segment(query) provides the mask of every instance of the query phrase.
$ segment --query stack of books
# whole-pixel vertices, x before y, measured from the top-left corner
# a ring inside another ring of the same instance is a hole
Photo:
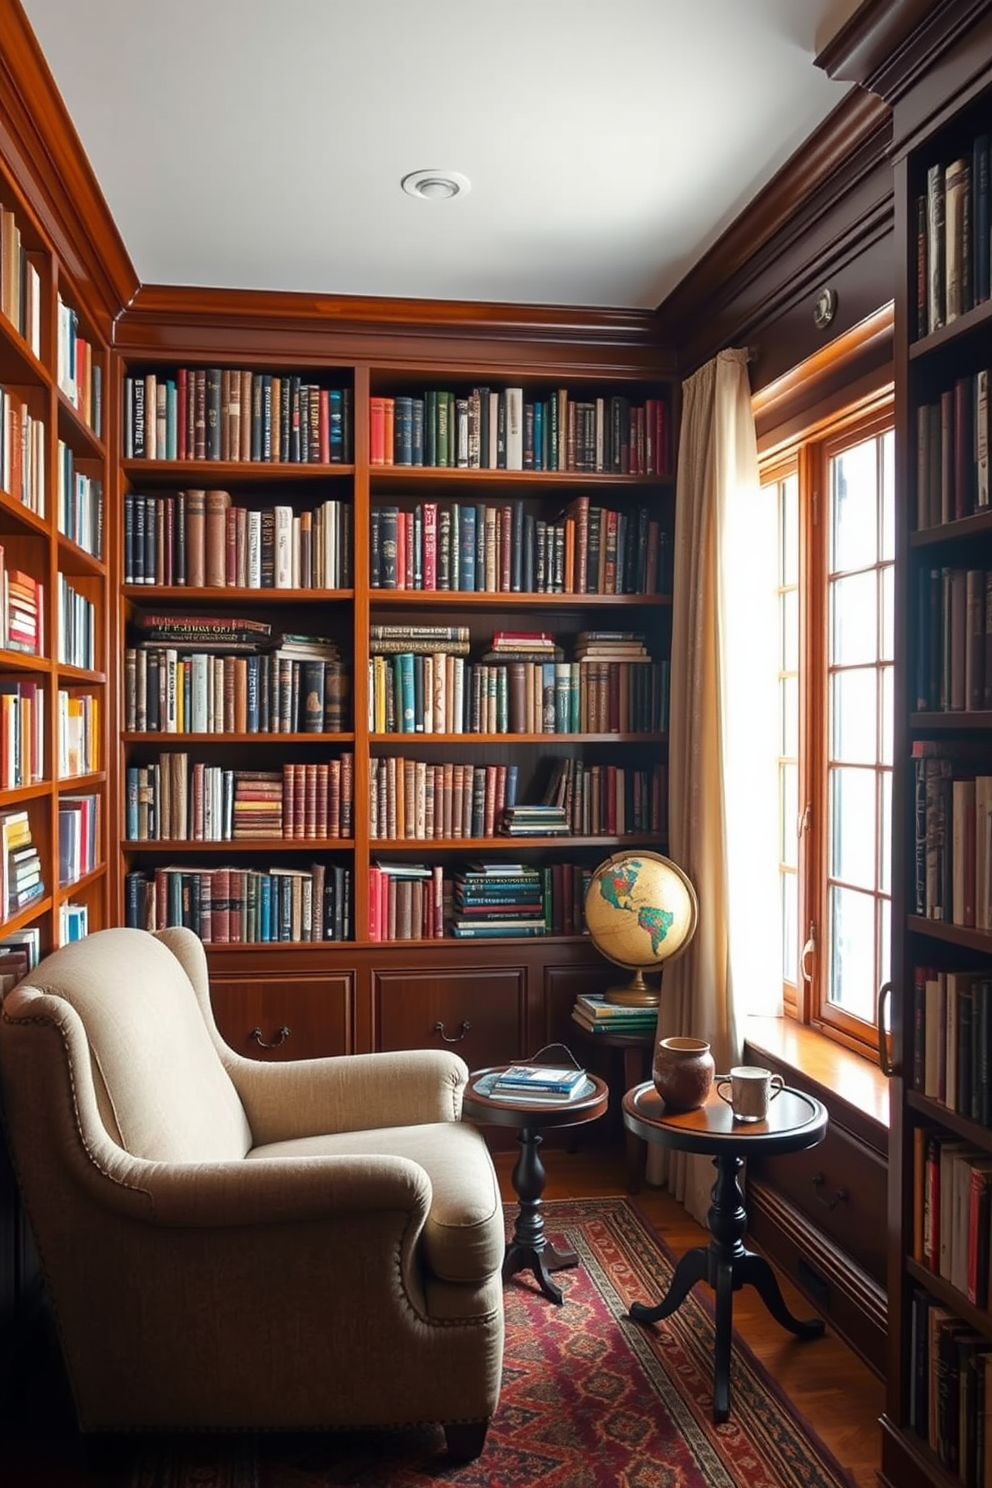
[[[585,1069],[577,1068],[518,1064],[509,1067],[494,1079],[489,1092],[495,1098],[545,1103],[550,1101],[567,1102],[586,1090],[587,1078]]]
[[[609,1002],[603,994],[581,994],[576,998],[571,1017],[587,1032],[593,1033],[632,1034],[654,1033],[657,1022],[657,1009],[653,1007],[626,1006]]]
[[[549,804],[517,804],[504,808],[500,818],[499,831],[501,835],[520,836],[558,836],[569,835],[570,829],[564,806]]]
[[[545,934],[547,929],[546,910],[542,876],[538,869],[520,863],[475,862],[456,874],[454,879],[452,933],[455,938],[507,938]]]
[[[27,809],[6,811],[0,819],[0,842],[2,882],[0,888],[5,916],[13,916],[44,895],[45,887],[42,878],[41,860],[37,846],[33,842]]]

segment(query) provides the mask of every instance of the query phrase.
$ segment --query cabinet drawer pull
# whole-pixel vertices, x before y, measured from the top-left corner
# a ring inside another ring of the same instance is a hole
[[[269,1043],[263,1038],[261,1026],[252,1029],[248,1038],[253,1041],[262,1049],[270,1050],[279,1048],[290,1035],[291,1031],[288,1026],[283,1025],[277,1031],[275,1039]]]
[[[826,1198],[822,1192],[822,1188],[825,1182],[825,1175],[821,1172],[816,1172],[811,1179],[817,1201],[830,1212],[840,1203],[845,1203],[848,1198],[848,1191],[843,1187],[836,1190],[831,1198]]]
[[[433,1027],[435,1032],[439,1033],[441,1038],[445,1043],[452,1044],[460,1042],[471,1029],[471,1024],[469,1020],[464,1020],[460,1023],[458,1033],[452,1036],[448,1036],[445,1031],[444,1023],[441,1021],[436,1022]]]

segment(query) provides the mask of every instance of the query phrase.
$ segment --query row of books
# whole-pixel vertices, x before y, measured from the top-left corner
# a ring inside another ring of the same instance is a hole
[[[919,1287],[912,1295],[910,1318],[910,1351],[911,1355],[909,1425],[946,1467],[950,1480],[964,1483],[970,1488],[989,1488],[992,1483],[992,1432],[987,1421],[992,1396],[992,1344],[936,1298]]]
[[[46,721],[44,684],[36,680],[0,681],[0,787],[7,789],[34,784],[45,777],[45,737]]]
[[[985,1310],[990,1306],[990,1224],[992,1220],[992,1154],[964,1140],[918,1128],[914,1129],[914,1183],[919,1180],[919,1204],[923,1213],[914,1216],[914,1246],[922,1241],[922,1249],[914,1255],[923,1266],[946,1281],[973,1304]]]
[[[32,655],[45,655],[45,593],[43,581],[22,569],[8,565],[6,547],[0,542],[0,648]]]
[[[921,530],[959,519],[988,508],[990,497],[989,463],[990,431],[989,369],[981,369],[978,373],[961,376],[934,401],[917,406],[917,500],[916,523]]]
[[[124,683],[125,725],[127,732],[261,734],[284,733],[330,734],[343,732],[348,726],[351,681],[348,667],[341,659],[300,658],[281,650],[246,655],[194,651],[182,655],[175,648],[150,644],[125,648]]]
[[[191,767],[186,753],[163,754],[150,765],[129,764],[126,770],[126,835],[130,841],[206,841],[350,838],[353,828],[354,755],[345,751],[337,758],[320,762],[289,762],[279,770],[239,770],[196,762]]]
[[[369,728],[374,733],[548,733],[651,733],[664,730],[667,717],[668,663],[643,662],[590,662],[472,661],[446,653],[427,654],[406,652],[391,656],[372,655],[368,662]]]
[[[125,924],[129,927],[153,930],[182,925],[195,931],[207,944],[339,941],[352,939],[352,869],[333,863],[315,862],[304,868],[277,866],[264,870],[227,865],[210,868],[169,865],[150,874],[135,869],[125,876]]]
[[[16,501],[43,517],[46,509],[46,428],[43,420],[35,416],[17,392],[0,387],[0,488]]]
[[[917,273],[916,334],[921,337],[949,323],[990,297],[989,132],[981,132],[955,159],[932,162],[927,171],[925,189],[916,198]]]
[[[992,618],[992,570],[945,566],[921,568],[918,573],[918,598],[916,618],[916,708],[922,711],[979,710],[992,707],[992,639],[988,639]]]
[[[10,207],[0,202],[0,311],[26,342],[37,359],[41,357],[41,316],[42,294],[40,276],[37,269],[30,259],[22,239],[17,217]]]
[[[914,909],[918,916],[982,930],[992,929],[992,774],[978,773],[984,761],[970,754],[968,743],[916,739],[912,746],[915,800],[915,850]]]
[[[497,504],[426,501],[405,509],[395,505],[373,505],[370,517],[370,586],[374,589],[423,591],[648,594],[670,590],[670,537],[646,506],[630,511],[591,506],[588,494],[573,498],[560,518],[551,522],[528,510],[521,499]]]
[[[96,772],[101,768],[99,742],[100,694],[71,691],[63,688],[57,694],[58,727],[57,742],[58,751],[57,772],[59,780]],[[20,687],[29,685],[21,682]]]
[[[96,869],[100,860],[101,814],[100,797],[94,794],[76,796],[60,795],[58,802],[58,829],[59,883],[62,888],[72,885]]]
[[[123,393],[123,453],[125,459],[327,464],[352,463],[352,389],[322,387],[297,374],[280,374],[238,369],[180,367],[172,377],[154,373],[126,376]]]
[[[195,489],[160,495],[129,492],[124,497],[124,583],[193,588],[304,589],[338,589],[351,585],[352,511],[350,503],[328,498],[310,510],[299,511],[287,503],[257,508],[235,505],[229,492],[221,489]]]
[[[102,365],[94,355],[92,344],[80,334],[78,317],[74,308],[65,302],[59,292],[57,299],[57,379],[59,389],[99,439],[102,434]]]
[[[571,833],[583,836],[619,836],[644,833],[665,833],[667,829],[667,797],[668,779],[666,762],[658,759],[651,767],[637,768],[613,764],[590,763],[576,756],[555,762],[545,794],[550,803],[560,805]]]
[[[663,475],[669,471],[669,412],[663,399],[647,399],[641,405],[622,395],[584,398],[559,388],[543,398],[527,398],[522,388],[475,387],[462,394],[447,390],[428,389],[422,394],[372,395],[369,403],[371,465]]]
[[[90,670],[96,667],[96,608],[92,601],[77,589],[63,573],[57,575],[57,660],[62,664]],[[39,611],[38,622],[39,639],[41,632],[41,616]]]
[[[913,974],[913,1089],[984,1126],[992,1127],[992,977],[984,972],[948,970],[928,965],[916,965]]]
[[[9,918],[45,896],[45,888],[39,851],[33,841],[29,815],[26,808],[8,810],[0,815],[0,899]]]
[[[452,874],[439,864],[375,861],[369,868],[369,939],[375,941],[418,939],[488,939],[586,933],[582,905],[592,870],[583,864],[563,862],[535,866],[496,860],[470,863]]]
[[[440,764],[392,755],[370,758],[370,834],[373,839],[446,840],[492,836],[504,808],[515,804],[518,776],[518,765],[448,761]]]
[[[657,1024],[657,1008],[630,1006],[612,1003],[602,994],[578,994],[571,1014],[572,1020],[587,1033],[633,1035],[654,1034]]]
[[[62,946],[82,939],[89,934],[89,907],[84,903],[75,903],[71,901],[62,901],[59,906],[59,933],[58,944]]]
[[[103,483],[97,478],[76,470],[74,451],[60,439],[58,445],[56,474],[57,478],[58,530],[94,557],[101,558],[103,551]]]
[[[0,997],[25,977],[27,973],[38,965],[41,957],[40,940],[41,932],[39,926],[33,925],[9,933],[0,940]]]

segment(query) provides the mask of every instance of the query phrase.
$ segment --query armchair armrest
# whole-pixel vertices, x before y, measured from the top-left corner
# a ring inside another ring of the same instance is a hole
[[[414,1125],[460,1119],[463,1092],[469,1074],[461,1057],[447,1050],[413,1050],[272,1063],[250,1060],[230,1052],[222,1056],[245,1109],[256,1145],[319,1133]]]
[[[102,1151],[90,1151],[100,1202],[130,1219],[161,1226],[188,1228],[228,1228],[328,1220],[388,1211],[409,1216],[417,1233],[427,1217],[433,1192],[426,1171],[410,1159],[388,1156],[264,1159],[213,1163],[170,1164],[141,1161],[107,1143]]]

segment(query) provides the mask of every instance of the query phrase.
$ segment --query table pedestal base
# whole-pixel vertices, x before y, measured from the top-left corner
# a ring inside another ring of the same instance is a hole
[[[712,1238],[707,1246],[691,1249],[679,1261],[664,1300],[654,1306],[633,1302],[628,1315],[639,1323],[652,1324],[674,1313],[696,1282],[706,1279],[715,1291],[714,1422],[726,1421],[730,1410],[730,1369],[733,1292],[748,1283],[754,1286],[774,1319],[797,1336],[805,1339],[822,1336],[825,1325],[821,1319],[798,1320],[788,1308],[773,1270],[764,1258],[745,1249],[742,1239],[746,1225],[746,1214],[737,1175],[744,1162],[739,1156],[723,1155],[714,1159],[717,1176],[706,1221]]]
[[[512,1184],[520,1202],[512,1239],[507,1248],[502,1268],[504,1282],[522,1270],[531,1269],[543,1294],[559,1306],[563,1301],[563,1292],[551,1279],[550,1272],[578,1265],[580,1259],[573,1250],[558,1250],[546,1239],[541,1208],[546,1175],[539,1151],[542,1141],[540,1134],[531,1128],[522,1128],[518,1136],[520,1152],[512,1174]]]

